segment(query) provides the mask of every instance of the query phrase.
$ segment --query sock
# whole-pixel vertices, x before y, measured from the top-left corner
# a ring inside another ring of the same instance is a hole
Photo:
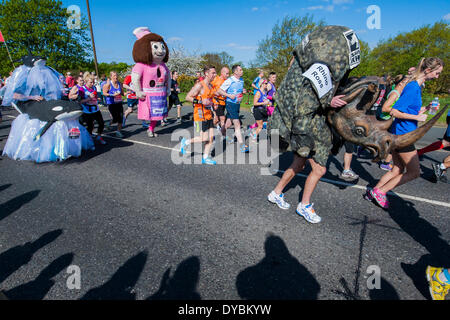
[[[446,170],[446,167],[443,162],[442,164],[441,162],[440,167],[442,170]]]
[[[154,130],[157,124],[157,121],[151,121],[149,125],[149,130],[153,132],[154,132]]]
[[[444,148],[444,146],[441,141],[437,141],[419,150],[418,151],[419,156],[424,154],[430,152],[442,149]]]
[[[448,270],[444,268],[443,270],[438,276],[441,281],[447,283],[445,284],[450,284],[450,274]]]

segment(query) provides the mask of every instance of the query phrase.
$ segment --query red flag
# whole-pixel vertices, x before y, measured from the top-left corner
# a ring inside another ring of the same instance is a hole
[[[5,42],[4,38],[0,30],[0,42]]]

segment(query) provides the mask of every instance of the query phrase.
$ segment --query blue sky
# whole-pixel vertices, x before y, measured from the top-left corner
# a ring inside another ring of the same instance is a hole
[[[148,26],[150,30],[163,36],[170,47],[182,45],[190,54],[226,51],[238,61],[249,62],[255,59],[255,53],[260,40],[271,34],[272,27],[286,15],[301,15],[312,14],[315,20],[323,19],[328,25],[343,25],[354,29],[360,38],[373,47],[381,40],[441,20],[450,23],[450,0],[444,0],[321,0],[268,0],[188,1],[184,0],[154,1],[136,0],[132,1],[114,0],[90,0],[91,11],[98,58],[99,62],[120,62],[133,63],[131,54],[134,41],[133,29],[140,26]],[[381,29],[368,30],[367,21],[371,14],[365,12],[370,5],[376,5],[380,8],[381,20]],[[86,0],[62,0],[64,6],[78,5],[87,18]]]

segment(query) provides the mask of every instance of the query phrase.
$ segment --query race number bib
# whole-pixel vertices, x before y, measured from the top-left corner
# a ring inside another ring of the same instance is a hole
[[[332,89],[333,85],[331,79],[331,75],[328,67],[324,64],[319,63],[315,63],[302,75],[309,79],[315,88],[318,95],[320,99]]]
[[[167,97],[165,96],[150,96],[149,98],[150,105],[151,117],[164,117],[167,111]]]
[[[117,103],[122,103],[122,97],[120,94],[116,96],[114,96],[114,102]]]

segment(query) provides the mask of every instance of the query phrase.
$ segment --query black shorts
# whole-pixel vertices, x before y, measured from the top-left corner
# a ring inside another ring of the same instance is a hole
[[[214,123],[212,119],[210,120],[202,121],[202,126],[201,131],[203,132],[207,132],[209,129],[214,128]]]
[[[112,123],[122,123],[123,119],[123,104],[121,103],[116,103],[114,104],[108,105],[108,109],[111,114],[112,118],[111,124]]]
[[[180,100],[179,99],[178,95],[170,95],[169,98],[169,108],[172,108],[173,105],[178,106],[182,106],[182,104]]]
[[[347,141],[345,141],[344,145],[345,149],[345,153],[353,153],[354,151],[354,147],[356,146],[352,143]]]
[[[217,110],[215,110],[217,117],[220,117],[225,116],[225,106],[221,105],[218,105]]]
[[[256,121],[262,121],[260,120],[267,121],[268,117],[267,108],[265,107],[254,107],[253,110],[253,114]]]
[[[411,145],[410,145],[400,149],[398,149],[394,150],[398,153],[406,153],[411,152],[416,150],[415,145],[413,144]]]

